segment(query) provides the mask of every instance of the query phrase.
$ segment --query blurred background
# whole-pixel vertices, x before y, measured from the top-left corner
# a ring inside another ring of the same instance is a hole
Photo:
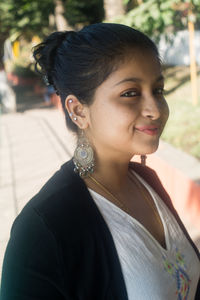
[[[52,87],[47,87],[40,76],[35,72],[32,54],[32,48],[42,41],[44,37],[54,31],[67,30],[78,30],[86,25],[99,22],[112,22],[124,24],[143,31],[155,41],[160,51],[163,64],[163,72],[166,79],[166,97],[171,114],[158,150],[155,154],[148,156],[147,163],[156,170],[171,197],[175,207],[196,244],[200,248],[200,1],[157,0],[29,0],[0,0],[0,268],[13,221],[27,201],[32,197],[55,171],[66,161],[72,157],[76,138],[66,128],[59,97],[55,93]]]

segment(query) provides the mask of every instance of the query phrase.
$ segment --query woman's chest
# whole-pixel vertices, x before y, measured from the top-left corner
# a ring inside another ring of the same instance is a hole
[[[173,233],[173,237],[168,235],[167,240],[167,250],[160,246],[154,238],[147,232],[140,230],[140,228],[135,228],[132,234],[126,230],[120,233],[119,229],[115,228],[112,233],[119,257],[125,280],[129,299],[138,299],[142,300],[151,299],[157,300],[180,299],[190,300],[194,299],[197,285],[200,274],[200,263],[195,253],[190,245],[183,236]]]
[[[172,215],[164,205],[158,206],[158,210],[163,226],[163,234],[161,238],[164,236],[165,242],[164,246],[156,236],[139,220],[123,212],[118,208],[113,206],[107,205],[100,206],[99,202],[99,207],[110,230],[117,250],[124,276],[129,297],[130,300],[135,299],[145,300],[148,299],[160,300],[177,299],[194,299],[196,288],[200,273],[200,263],[193,249],[180,228],[178,224]]]

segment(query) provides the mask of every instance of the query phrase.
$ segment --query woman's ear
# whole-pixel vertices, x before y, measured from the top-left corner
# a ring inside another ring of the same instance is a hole
[[[68,95],[66,99],[65,100],[65,107],[72,121],[73,122],[81,129],[86,129],[88,126],[88,109],[86,105],[79,102],[78,98],[76,96],[72,95]]]

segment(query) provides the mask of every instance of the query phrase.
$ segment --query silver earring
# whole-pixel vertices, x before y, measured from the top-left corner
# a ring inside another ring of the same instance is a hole
[[[73,113],[71,112],[70,111],[69,115],[71,118],[72,116],[74,121],[78,120],[77,119],[77,117],[73,117],[73,116]]]
[[[84,135],[83,130],[80,137],[79,137],[77,146],[74,153],[73,161],[75,166],[74,171],[74,172],[79,173],[79,174],[81,177],[86,176],[90,173],[93,173],[94,171],[94,152],[88,140]]]
[[[142,155],[140,156],[141,158],[141,165],[144,166],[146,165],[146,161],[147,157],[146,155]]]
[[[70,98],[68,102],[71,103],[74,101],[71,99]]]

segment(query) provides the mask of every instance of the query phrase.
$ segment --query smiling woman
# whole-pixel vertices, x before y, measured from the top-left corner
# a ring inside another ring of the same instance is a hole
[[[123,161],[127,164],[135,153],[140,155],[154,152],[158,146],[160,136],[168,117],[168,107],[163,95],[163,89],[164,85],[160,63],[152,51],[144,50],[140,52],[136,50],[130,50],[118,68],[96,89],[93,102],[88,108],[88,116],[85,120],[87,128],[84,128],[98,158],[106,159],[108,163],[112,161],[115,155],[117,162]],[[70,109],[74,108],[75,103],[70,105]],[[109,168],[113,171],[113,166]],[[120,183],[124,180],[120,178]]]
[[[72,159],[64,164],[58,172],[51,178],[34,198],[30,200],[14,222],[9,243],[5,254],[2,278],[1,300],[55,299],[110,300],[138,300],[200,299],[200,287],[199,283],[200,269],[199,253],[192,241],[173,207],[171,202],[154,171],[144,165],[146,154],[153,153],[158,148],[160,136],[168,118],[169,110],[163,94],[164,83],[158,51],[154,43],[142,33],[124,25],[100,23],[88,26],[77,32],[55,32],[34,49],[34,56],[44,75],[60,96],[65,114],[68,128],[77,133],[77,146]],[[142,164],[130,162],[134,155],[141,155]]]

